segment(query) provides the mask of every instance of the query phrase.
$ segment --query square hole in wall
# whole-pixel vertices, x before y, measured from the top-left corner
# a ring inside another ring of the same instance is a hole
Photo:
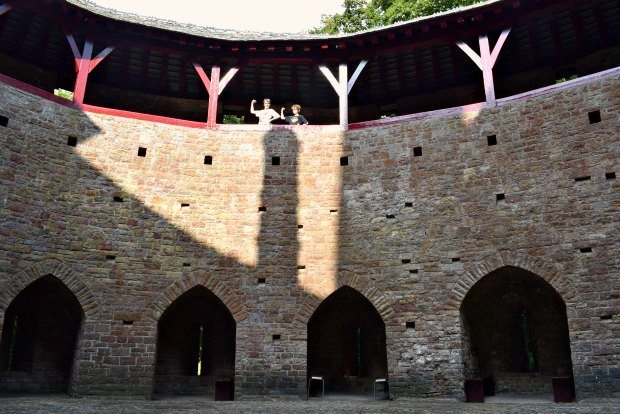
[[[503,193],[499,193],[497,194],[496,195],[496,202],[500,202],[505,201],[505,194]]]
[[[69,146],[76,147],[78,141],[77,137],[69,136],[67,139],[67,145]]]
[[[134,323],[134,321],[132,320],[124,320],[122,321],[123,325],[129,326],[132,326]]]
[[[212,165],[213,161],[213,157],[209,155],[205,155],[204,158],[204,164],[207,165]]]
[[[338,212],[338,210],[336,209],[330,209],[330,214],[337,214]]]
[[[4,127],[8,127],[8,124],[9,118],[4,116],[0,115],[0,126]]]
[[[488,146],[492,146],[497,145],[497,140],[496,135],[489,135],[488,137],[487,135],[487,140]]]
[[[281,340],[281,335],[279,334],[274,334],[272,337],[273,340],[276,341]]]
[[[183,267],[191,267],[191,263],[187,262],[184,262],[183,265]]]
[[[147,149],[142,147],[139,147],[137,156],[138,155],[140,157],[145,157],[146,155]]]
[[[414,147],[413,152],[414,152],[414,156],[422,156],[422,148],[420,147]]]
[[[406,329],[409,330],[415,330],[415,322],[413,321],[408,321],[410,322],[406,322]]]
[[[411,263],[411,259],[401,259],[401,263],[403,264],[407,264]]]
[[[347,157],[340,157],[340,166],[348,166],[349,164],[349,158]]]
[[[584,247],[579,249],[581,253],[590,253],[592,252],[592,248],[590,247]]]
[[[385,217],[388,219],[394,219],[395,217],[395,215],[391,214],[387,214]]]
[[[190,204],[188,203],[181,203],[181,208],[186,208],[190,207]]]
[[[124,199],[122,197],[118,196],[114,196],[113,199],[114,202],[124,202]]]
[[[106,260],[115,260],[116,258],[116,256],[114,255],[106,255]]]
[[[617,177],[616,176],[615,172],[607,172],[609,173],[605,173],[605,179],[608,180],[613,180]]]
[[[419,270],[417,269],[410,269],[409,272],[411,274],[418,274]]]
[[[613,315],[611,314],[607,314],[609,315],[604,315],[600,316],[600,320],[611,320],[613,319]]]
[[[592,111],[588,112],[588,115],[589,123],[592,124],[601,122],[601,119],[600,110],[594,110],[596,111]]]
[[[272,159],[272,165],[276,166],[279,165],[280,165],[280,157],[278,156],[273,156]]]
[[[260,206],[258,209],[259,212],[266,212],[267,210],[268,209],[264,206]]]
[[[298,229],[302,229],[305,227],[301,224],[300,224],[298,225],[297,226]]]
[[[591,176],[582,176],[574,179],[575,182],[581,182],[591,180]]]
[[[266,278],[262,277],[259,277],[257,280],[257,284],[265,284],[266,282]]]
[[[299,270],[305,270],[306,268],[306,266],[304,265],[298,265],[297,268]]]
[[[405,202],[405,207],[413,207],[413,203],[411,202]]]
[[[455,257],[450,260],[454,263],[457,262],[460,262],[461,259],[459,257]]]

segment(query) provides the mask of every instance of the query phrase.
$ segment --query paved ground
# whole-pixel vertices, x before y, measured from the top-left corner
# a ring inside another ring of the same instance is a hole
[[[390,401],[371,401],[363,399],[312,399],[308,401],[274,399],[270,400],[219,402],[198,398],[171,398],[153,401],[138,397],[94,397],[72,398],[62,395],[42,396],[0,397],[0,413],[19,414],[23,413],[34,414],[92,414],[189,413],[219,413],[250,414],[291,413],[316,414],[347,413],[430,413],[434,414],[501,413],[561,414],[570,413],[599,413],[603,414],[620,413],[620,399],[589,399],[569,404],[556,404],[552,402],[531,400],[527,401],[510,399],[511,402],[497,402],[481,404],[467,404],[451,399],[421,399],[401,398]]]

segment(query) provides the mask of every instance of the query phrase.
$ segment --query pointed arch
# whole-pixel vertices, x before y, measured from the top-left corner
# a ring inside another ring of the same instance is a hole
[[[205,287],[221,300],[231,313],[236,323],[238,324],[247,318],[247,309],[243,297],[235,293],[234,291],[223,278],[218,278],[218,272],[207,273],[204,269],[196,269],[185,274],[179,279],[168,286],[154,301],[150,309],[146,312],[145,317],[157,322],[168,307],[179,297],[194,287],[199,286]]]
[[[505,266],[510,266],[520,268],[528,271],[537,275],[550,284],[567,304],[575,299],[577,292],[571,279],[562,275],[561,269],[545,260],[541,258],[530,256],[524,253],[508,252],[497,252],[487,256],[480,261],[466,268],[452,288],[448,297],[447,306],[456,310],[459,309],[463,300],[469,291],[480,279],[498,269]]]
[[[321,299],[307,293],[303,292],[300,306],[294,321],[303,326],[307,325],[310,319],[319,306],[324,300],[342,287],[347,286],[355,290],[363,296],[374,306],[386,325],[389,325],[392,320],[395,316],[395,312],[388,298],[382,293],[378,289],[368,276],[364,276],[345,271],[338,277],[336,287],[325,298]]]
[[[61,261],[54,259],[47,259],[31,265],[23,271],[10,275],[3,289],[0,293],[0,317],[5,312],[7,308],[19,293],[32,283],[45,276],[52,275],[64,284],[75,296],[81,307],[84,314],[87,319],[98,311],[98,305],[93,294],[88,287],[78,275],[71,268]]]

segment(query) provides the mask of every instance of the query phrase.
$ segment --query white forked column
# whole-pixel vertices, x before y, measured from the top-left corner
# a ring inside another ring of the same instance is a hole
[[[348,77],[348,71],[346,62],[339,65],[339,77],[338,81],[327,66],[323,65],[318,66],[320,70],[330,83],[339,97],[339,102],[340,124],[345,130],[348,126],[348,95],[352,88],[368,61],[363,59],[358,65],[350,80]]]
[[[483,76],[486,99],[487,106],[491,107],[496,105],[493,76],[492,70],[499,55],[499,53],[511,29],[511,27],[502,31],[496,44],[491,52],[489,42],[487,34],[479,37],[480,56],[468,45],[462,41],[456,42],[457,46],[465,52],[483,72]]]

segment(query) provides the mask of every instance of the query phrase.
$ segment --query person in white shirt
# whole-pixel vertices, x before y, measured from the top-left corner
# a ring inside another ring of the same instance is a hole
[[[255,110],[254,106],[257,101],[252,99],[251,103],[250,112],[255,115],[259,118],[258,125],[270,125],[272,121],[276,119],[280,119],[280,115],[274,110],[270,108],[271,102],[269,98],[263,99],[264,109],[260,110]]]

